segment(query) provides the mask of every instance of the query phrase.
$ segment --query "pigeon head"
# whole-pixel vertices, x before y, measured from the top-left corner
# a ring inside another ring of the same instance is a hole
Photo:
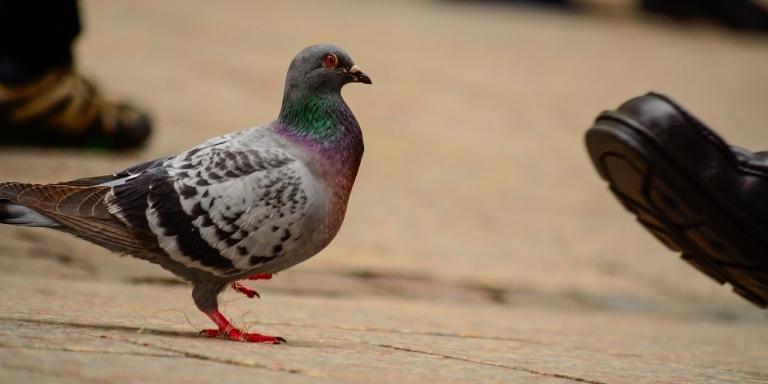
[[[351,82],[358,82],[371,85],[371,79],[357,67],[349,55],[341,48],[327,44],[320,44],[308,47],[299,52],[289,66],[286,81],[286,93],[330,93],[339,92],[344,85]]]
[[[357,124],[341,97],[340,91],[344,85],[353,82],[372,84],[371,80],[353,61],[343,49],[329,44],[321,44],[308,47],[299,52],[290,65],[287,73],[282,107],[278,119],[295,133],[320,139],[335,137],[345,125],[345,121],[352,121]]]

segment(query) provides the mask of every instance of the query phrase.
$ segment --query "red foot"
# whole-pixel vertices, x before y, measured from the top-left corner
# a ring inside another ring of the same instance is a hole
[[[233,282],[232,284],[231,282],[231,287],[236,291],[241,293],[245,295],[249,298],[258,297],[260,298],[260,296],[257,292],[238,282]]]
[[[245,342],[249,342],[271,344],[279,344],[287,342],[284,338],[259,334],[257,333],[246,333],[234,328],[226,332],[216,329],[210,329],[202,330],[200,334],[207,337],[212,337],[225,338],[231,340]]]
[[[268,280],[272,279],[273,275],[274,274],[268,273],[264,273],[266,274],[258,274],[250,276],[246,279],[251,280]]]
[[[207,329],[200,332],[201,335],[209,337],[218,337],[236,341],[275,344],[286,343],[285,339],[281,337],[263,335],[256,333],[245,333],[231,325],[227,319],[217,310],[212,312],[206,313],[217,325],[219,329]]]

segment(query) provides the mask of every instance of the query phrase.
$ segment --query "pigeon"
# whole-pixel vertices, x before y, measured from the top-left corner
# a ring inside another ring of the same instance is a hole
[[[284,338],[241,331],[218,310],[218,296],[228,285],[251,298],[258,294],[238,281],[268,279],[274,274],[312,257],[328,245],[339,231],[363,154],[364,145],[359,124],[341,95],[342,86],[353,82],[371,84],[371,80],[343,49],[329,44],[309,46],[299,52],[288,68],[281,110],[277,119],[264,125],[213,138],[187,151],[146,162],[113,174],[50,184],[0,182],[0,223],[22,226],[50,228],[71,234],[120,254],[133,256],[154,263],[191,283],[193,303],[216,324],[217,328],[200,331],[202,335],[238,341],[277,344],[285,342]]]

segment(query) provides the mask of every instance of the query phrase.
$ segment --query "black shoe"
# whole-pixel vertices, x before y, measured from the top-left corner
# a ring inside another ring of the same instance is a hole
[[[617,110],[602,113],[586,135],[587,150],[601,177],[609,183],[610,189],[627,210],[635,214],[642,225],[673,251],[682,253],[682,258],[718,282],[731,284],[735,292],[762,308],[768,308],[768,155],[731,147],[713,131],[667,97],[652,93],[627,101]]]

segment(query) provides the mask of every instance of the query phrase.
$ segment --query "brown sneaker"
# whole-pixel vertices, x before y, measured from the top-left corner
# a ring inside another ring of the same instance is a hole
[[[0,145],[33,145],[90,147],[116,149],[127,149],[136,148],[145,143],[151,131],[151,121],[148,115],[126,104],[112,102],[104,99],[94,85],[71,68],[62,68],[51,71],[32,83],[16,87],[8,87],[0,84]]]

